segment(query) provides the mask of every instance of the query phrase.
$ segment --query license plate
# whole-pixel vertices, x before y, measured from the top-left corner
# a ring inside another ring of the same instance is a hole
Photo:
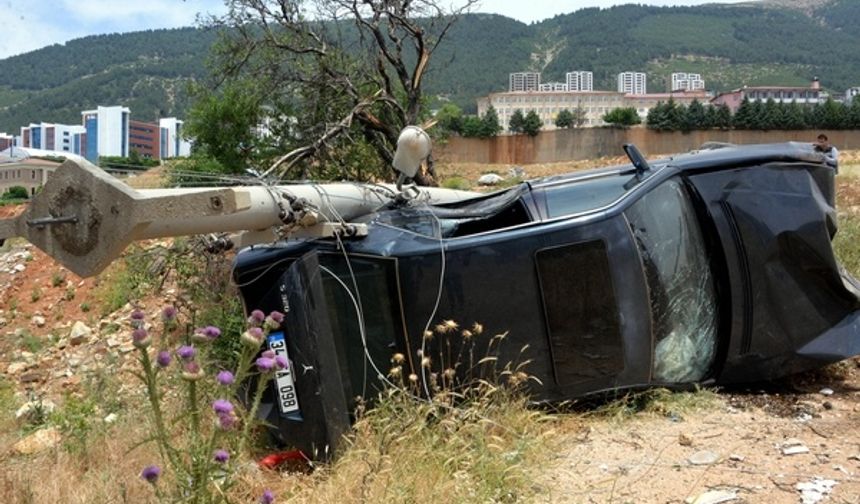
[[[288,369],[278,370],[275,375],[275,379],[276,393],[278,397],[278,402],[281,413],[286,416],[292,414],[294,414],[300,410],[292,371],[285,339],[284,332],[276,332],[268,335],[268,346],[275,354],[284,356],[290,364]]]

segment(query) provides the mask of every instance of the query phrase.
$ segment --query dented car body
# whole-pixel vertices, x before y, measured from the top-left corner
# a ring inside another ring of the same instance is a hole
[[[289,354],[291,373],[266,392],[262,413],[282,441],[320,457],[337,449],[359,397],[372,398],[388,378],[393,354],[405,355],[403,375],[414,373],[423,386],[449,367],[461,375],[471,371],[452,362],[457,355],[490,347],[493,333],[508,333],[492,350],[498,366],[527,360],[531,398],[540,402],[557,402],[610,390],[703,383],[723,384],[772,379],[860,354],[860,296],[857,282],[840,267],[830,244],[837,228],[834,200],[834,168],[808,144],[790,143],[705,150],[652,162],[595,170],[526,182],[506,190],[443,205],[393,203],[359,219],[369,230],[361,240],[319,239],[250,247],[237,254],[234,277],[247,307],[286,312],[285,328],[269,344]],[[486,329],[480,334],[425,338],[425,331],[446,319],[467,328],[477,321]],[[422,356],[431,356],[430,368],[420,366]]]

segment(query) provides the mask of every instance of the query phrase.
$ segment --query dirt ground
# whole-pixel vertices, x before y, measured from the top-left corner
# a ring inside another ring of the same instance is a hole
[[[549,462],[534,483],[543,503],[710,503],[725,502],[812,503],[817,502],[860,503],[860,360],[854,359],[823,371],[768,386],[768,391],[719,391],[703,409],[654,411],[616,418],[605,414],[563,416],[557,427],[559,435],[555,453],[548,454]],[[21,351],[21,330],[38,338],[47,338],[78,320],[97,323],[97,286],[100,278],[82,279],[58,266],[38,249],[18,243],[11,251],[8,243],[0,253],[0,319],[0,373],[12,361],[11,356]],[[860,213],[860,166],[846,167],[837,182],[842,212]],[[526,166],[526,178],[595,166],[621,163],[621,158],[587,162]],[[481,173],[513,167],[464,166],[440,168],[445,176],[459,175],[474,181]],[[804,494],[797,486],[807,483],[822,489],[823,495]],[[0,218],[20,210],[0,206]],[[860,161],[857,153],[845,153],[845,160]],[[51,387],[50,379],[36,386]],[[46,319],[40,326],[37,316]]]

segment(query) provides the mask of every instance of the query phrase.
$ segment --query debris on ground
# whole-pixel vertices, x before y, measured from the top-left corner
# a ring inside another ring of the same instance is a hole
[[[826,496],[830,494],[833,489],[837,484],[836,480],[824,479],[816,476],[812,481],[806,482],[798,482],[795,487],[801,494],[801,504],[815,504],[822,501]]]

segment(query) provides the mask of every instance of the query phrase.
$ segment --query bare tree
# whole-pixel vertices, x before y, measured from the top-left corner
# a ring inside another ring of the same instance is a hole
[[[468,11],[478,0],[461,0],[460,6],[444,7],[445,0],[225,0],[228,11],[225,15],[210,19],[208,24],[223,29],[224,36],[215,53],[221,82],[241,77],[261,83],[271,98],[290,101],[302,110],[296,127],[302,146],[278,158],[269,170],[284,174],[298,164],[323,157],[337,146],[362,140],[371,145],[383,163],[390,166],[399,131],[406,125],[418,124],[422,118],[423,84],[433,54],[460,15]],[[422,184],[434,184],[432,164],[417,180]]]

